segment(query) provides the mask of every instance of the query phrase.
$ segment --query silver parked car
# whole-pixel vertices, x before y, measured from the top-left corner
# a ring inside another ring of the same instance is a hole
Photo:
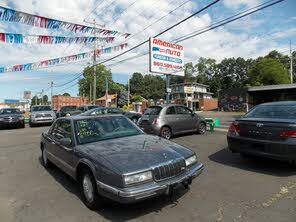
[[[51,106],[45,105],[38,105],[36,106],[32,106],[31,109],[31,113],[29,119],[29,123],[30,127],[41,124],[52,124],[56,118],[56,114],[55,113],[52,109]]]
[[[186,106],[174,104],[163,104],[165,105],[152,106],[146,109],[142,117],[139,121],[138,124],[146,133],[158,135],[167,139],[169,139],[174,135],[189,132],[196,132],[203,135],[206,131],[206,122],[204,118],[198,115],[188,108]]]

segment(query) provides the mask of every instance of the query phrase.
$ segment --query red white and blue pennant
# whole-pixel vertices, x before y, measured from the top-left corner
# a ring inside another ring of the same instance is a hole
[[[96,28],[79,24],[52,19],[45,17],[30,14],[0,6],[0,20],[10,22],[16,22],[37,27],[56,30],[61,29],[68,30],[77,33],[83,33],[100,34],[104,36],[122,36],[126,38],[131,35],[128,33],[123,33],[113,30],[106,29],[102,28]]]
[[[0,73],[12,72],[19,71],[27,71],[36,69],[40,68],[44,68],[67,63],[81,60],[93,57],[95,51],[91,51],[87,52],[58,58],[40,61],[38,62],[24,64],[11,66],[7,67],[0,67]],[[127,47],[127,43],[123,44],[121,44],[117,46],[110,47],[98,49],[95,52],[95,54],[97,57],[103,54],[107,54],[118,51],[122,50]]]
[[[28,44],[79,44],[83,44],[92,43],[95,41],[110,43],[114,41],[115,37],[72,37],[56,36],[36,35],[27,35],[8,33],[0,33],[0,42],[6,43],[17,44],[23,44],[21,43]]]

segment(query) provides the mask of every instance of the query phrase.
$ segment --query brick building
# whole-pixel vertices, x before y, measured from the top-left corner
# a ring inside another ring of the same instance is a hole
[[[203,84],[195,83],[179,83],[181,84],[177,84],[171,85],[171,89],[172,101],[173,102],[177,104],[181,104],[186,106],[193,110],[212,110],[217,109],[218,105],[218,101],[217,100],[212,98],[213,93],[209,92],[209,86]]]
[[[52,97],[52,105],[53,109],[58,110],[63,106],[71,105],[74,106],[79,106],[84,105],[89,103],[89,102],[88,98],[84,97],[76,97],[66,96],[56,95]]]

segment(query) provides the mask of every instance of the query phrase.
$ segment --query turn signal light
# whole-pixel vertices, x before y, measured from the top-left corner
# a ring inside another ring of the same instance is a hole
[[[233,132],[240,133],[240,126],[238,124],[232,123],[229,128],[229,132]]]
[[[155,118],[152,123],[152,125],[156,125],[158,122],[158,118]]]
[[[296,130],[287,130],[283,131],[280,135],[280,137],[289,137],[296,138]]]

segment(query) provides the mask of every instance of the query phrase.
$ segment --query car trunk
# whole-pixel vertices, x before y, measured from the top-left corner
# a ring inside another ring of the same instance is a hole
[[[296,124],[291,121],[292,120],[278,119],[274,119],[254,118],[244,118],[237,121],[240,130],[239,135],[243,137],[258,139],[269,140],[282,140],[286,138],[280,136],[283,131],[292,130],[296,130]]]
[[[151,126],[154,120],[159,117],[160,112],[162,108],[163,107],[156,106],[152,106],[154,107],[149,107],[144,113],[141,118],[140,126],[143,127],[147,126]]]

